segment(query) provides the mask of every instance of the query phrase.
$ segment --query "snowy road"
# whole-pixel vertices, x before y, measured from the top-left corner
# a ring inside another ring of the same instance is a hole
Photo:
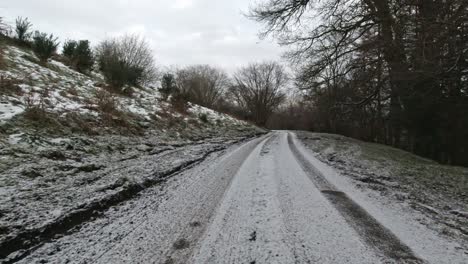
[[[412,239],[409,245],[372,216],[365,207],[352,199],[347,187],[345,192],[314,165],[313,159],[290,132],[274,132],[243,145],[233,147],[221,154],[213,155],[201,164],[174,177],[162,185],[146,190],[138,197],[110,210],[100,217],[69,234],[41,245],[19,263],[272,263],[459,263],[463,263],[463,255],[451,257],[449,252],[442,248],[440,252],[430,247],[441,248],[436,242],[426,240],[416,244]]]

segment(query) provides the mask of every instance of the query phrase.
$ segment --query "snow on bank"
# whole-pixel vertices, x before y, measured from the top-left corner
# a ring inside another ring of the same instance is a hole
[[[419,212],[414,210],[407,202],[402,201],[398,201],[390,197],[383,196],[377,191],[367,188],[357,188],[356,181],[346,176],[351,169],[338,171],[322,161],[320,156],[325,153],[318,153],[311,151],[309,145],[316,144],[317,139],[325,140],[325,135],[300,132],[295,137],[295,142],[299,149],[304,155],[328,180],[369,212],[375,218],[381,223],[388,228],[406,244],[412,248],[418,255],[423,256],[431,263],[465,263],[468,259],[468,248],[464,243],[462,237],[444,237],[439,233],[429,228],[424,223],[425,221],[430,222],[430,220]],[[355,162],[355,166],[359,165]]]
[[[40,65],[37,58],[31,51],[10,46],[5,51],[6,69],[0,70],[0,77],[10,86],[0,92],[0,213],[0,243],[26,230],[34,230],[59,220],[83,206],[99,202],[132,184],[141,184],[165,171],[178,168],[186,163],[202,158],[205,154],[245,137],[250,137],[262,131],[245,122],[238,121],[226,115],[191,104],[187,115],[179,114],[171,110],[171,105],[163,100],[157,89],[135,88],[131,97],[110,93],[103,88],[103,79],[100,74],[92,73],[88,76],[77,72],[58,61],[50,60],[46,66]],[[134,136],[121,135],[121,131],[113,127],[104,127],[108,112],[100,109],[99,100],[109,99],[117,109],[112,108],[112,121],[119,122],[121,117],[131,121],[144,131]],[[33,107],[44,109],[53,120],[33,122],[27,118],[17,118]],[[79,121],[88,126],[99,126],[99,135],[78,133],[73,129],[81,129]],[[210,122],[205,123],[200,116],[203,112],[208,114]],[[69,122],[74,123],[77,115],[77,124],[66,126]],[[48,126],[48,121],[55,124]]]
[[[89,76],[77,72],[62,63],[55,60],[49,60],[47,66],[40,65],[34,53],[28,50],[12,46],[8,46],[5,51],[5,58],[8,63],[8,68],[0,71],[0,77],[18,82],[20,94],[13,96],[0,95],[0,120],[8,120],[24,112],[25,107],[37,105],[45,106],[47,110],[61,115],[71,112],[99,117],[97,94],[103,90],[101,87],[104,82],[104,78],[100,73],[92,72]],[[170,104],[164,101],[156,88],[138,88],[132,87],[133,95],[129,97],[109,94],[105,96],[114,96],[118,110],[134,115],[148,121],[170,108]],[[189,118],[199,121],[201,114],[206,114],[212,124],[231,126],[229,125],[250,126],[248,123],[237,120],[227,115],[193,104],[189,104]],[[177,116],[176,112],[169,114]]]
[[[18,164],[0,172],[0,213],[0,225],[2,232],[0,236],[0,249],[11,248],[7,245],[9,237],[21,236],[28,241],[28,236],[23,234],[29,230],[41,230],[50,226],[67,216],[81,211],[92,206],[102,208],[106,202],[111,201],[126,194],[127,190],[137,189],[157,182],[171,173],[202,159],[209,153],[220,150],[244,138],[240,133],[237,137],[215,138],[206,140],[200,143],[176,142],[171,145],[154,136],[139,138],[102,136],[93,140],[85,138],[74,138],[72,142],[62,138],[49,139],[48,144],[31,151],[24,145],[18,160],[31,160],[26,163]],[[17,143],[26,139],[22,133],[10,136],[10,143]],[[15,149],[22,147],[16,144]],[[16,242],[15,246],[22,247]]]
[[[21,114],[23,111],[24,113],[24,107],[20,106],[14,105],[10,102],[0,102],[0,122],[8,120],[12,118],[16,115]]]

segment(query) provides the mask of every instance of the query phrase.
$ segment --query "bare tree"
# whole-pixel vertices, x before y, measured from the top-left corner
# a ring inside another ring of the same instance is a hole
[[[252,9],[250,16],[265,25],[264,35],[271,34],[279,39],[280,43],[291,47],[287,55],[300,69],[301,87],[310,91],[314,98],[312,102],[324,120],[334,120],[329,130],[374,141],[391,144],[446,163],[468,164],[468,143],[465,139],[468,132],[468,117],[458,114],[467,111],[468,70],[468,23],[468,0],[425,0],[403,1],[379,0],[327,0],[321,1],[303,0],[265,0]]]
[[[180,92],[186,96],[188,100],[194,103],[211,108],[214,108],[226,90],[229,84],[229,79],[226,73],[220,69],[207,65],[194,65],[181,69],[176,72],[176,84]]]
[[[120,52],[123,57],[123,61],[125,61],[128,65],[141,68],[143,70],[141,79],[142,83],[147,84],[155,81],[157,76],[156,71],[154,58],[153,53],[148,42],[143,38],[137,35],[127,35],[120,39]]]
[[[264,62],[251,64],[238,70],[234,76],[235,84],[231,87],[230,92],[236,102],[243,108],[249,111],[254,122],[259,125],[264,126],[273,112],[285,99],[285,95],[281,89],[284,89],[288,82],[288,76],[283,66],[275,62]]]
[[[97,59],[106,79],[112,84],[117,87],[121,87],[126,84],[138,86],[139,85],[145,85],[153,83],[157,78],[157,73],[154,60],[153,53],[149,46],[148,42],[143,38],[137,35],[125,35],[125,36],[118,38],[103,41],[97,48],[96,51]]]

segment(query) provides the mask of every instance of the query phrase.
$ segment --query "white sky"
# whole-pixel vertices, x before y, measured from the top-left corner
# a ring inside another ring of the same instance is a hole
[[[106,38],[127,33],[137,33],[145,36],[154,51],[158,65],[163,66],[198,64],[209,64],[221,67],[230,72],[234,71],[236,67],[252,62],[266,60],[280,60],[281,50],[273,39],[260,40],[257,35],[262,26],[247,19],[241,14],[248,11],[250,5],[256,4],[254,0],[120,0],[0,0],[0,16],[5,17],[6,21],[13,25],[17,16],[28,17],[33,24],[35,29],[51,33],[59,37],[62,42],[67,39],[88,39],[94,44]]]

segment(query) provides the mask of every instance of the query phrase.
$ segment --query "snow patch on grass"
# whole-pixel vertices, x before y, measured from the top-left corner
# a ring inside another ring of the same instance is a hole
[[[468,221],[462,214],[450,213],[454,211],[468,212],[468,169],[459,167],[441,165],[435,162],[401,150],[378,144],[368,143],[345,137],[336,135],[301,132],[297,132],[298,138],[314,153],[315,157],[327,166],[331,167],[352,182],[358,188],[372,196],[380,199],[389,206],[394,206],[398,205],[408,211],[416,214],[419,222],[442,235],[458,241],[468,241]]]
[[[306,157],[328,180],[361,206],[377,220],[388,228],[419,255],[423,257],[431,263],[464,263],[468,250],[466,242],[467,237],[460,232],[459,228],[467,224],[466,220],[457,223],[454,219],[447,217],[451,212],[440,208],[440,204],[429,203],[433,206],[417,202],[422,199],[435,198],[450,203],[454,206],[458,206],[463,197],[459,196],[457,201],[451,197],[440,193],[435,189],[429,189],[422,184],[414,181],[408,186],[404,186],[403,181],[397,178],[402,177],[412,177],[407,175],[397,175],[391,165],[382,171],[382,164],[374,164],[374,166],[367,166],[369,160],[362,158],[368,155],[374,160],[391,163],[402,158],[416,166],[423,164],[430,164],[435,165],[435,163],[389,147],[375,144],[371,144],[340,136],[334,135],[303,132],[296,132],[297,138],[302,143],[297,146]],[[448,226],[441,228],[444,222],[456,226],[448,232]],[[406,192],[413,192],[403,200],[397,197]],[[337,151],[325,153],[323,150],[332,148]],[[415,208],[413,204],[417,204],[424,209]],[[360,148],[359,152],[349,151],[356,148]],[[400,154],[396,156],[388,155],[384,153],[386,153]],[[397,182],[398,184],[386,184],[389,182]],[[388,175],[393,177],[387,180]],[[363,183],[362,179],[367,179]]]
[[[24,107],[16,105],[14,105],[10,102],[0,102],[0,122],[3,121],[8,120],[19,114],[23,113],[24,111]]]

